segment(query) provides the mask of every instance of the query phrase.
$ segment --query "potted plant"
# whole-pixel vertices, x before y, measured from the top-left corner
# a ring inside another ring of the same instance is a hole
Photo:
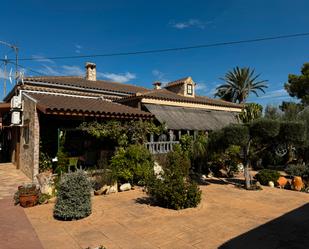
[[[36,186],[35,184],[25,184],[18,187],[18,191],[15,193],[14,197],[15,201],[15,205],[20,204],[23,208],[35,206],[37,204],[39,196],[39,191]]]

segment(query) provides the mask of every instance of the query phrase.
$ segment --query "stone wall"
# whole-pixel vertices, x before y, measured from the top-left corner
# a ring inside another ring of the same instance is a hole
[[[36,103],[30,98],[24,95],[23,98],[24,103],[23,110],[23,117],[24,123],[22,127],[20,127],[21,131],[20,132],[20,148],[19,163],[19,167],[30,179],[35,180],[35,175],[38,174],[39,164],[39,137],[40,131],[38,115],[36,108]]]

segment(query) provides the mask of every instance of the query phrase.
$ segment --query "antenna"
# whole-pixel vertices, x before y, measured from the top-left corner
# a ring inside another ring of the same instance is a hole
[[[14,50],[15,54],[15,84],[17,84],[20,77],[18,71],[18,47],[14,45],[7,42],[3,41],[0,40],[0,44],[1,44],[10,48]],[[3,90],[4,98],[6,95],[6,81],[8,77],[7,74],[7,65],[9,62],[9,60],[6,54],[4,57],[3,64],[4,62],[4,83]],[[11,71],[10,74],[9,78],[10,82],[12,81],[11,76]],[[12,69],[11,70],[12,72]]]

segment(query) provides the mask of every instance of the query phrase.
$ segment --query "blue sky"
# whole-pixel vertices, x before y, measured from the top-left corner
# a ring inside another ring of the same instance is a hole
[[[230,41],[305,32],[309,32],[309,0],[264,0],[180,1],[133,1],[60,1],[56,0],[50,1],[11,1],[1,1],[1,26],[0,39],[18,45],[21,58],[35,57],[40,59],[34,62],[22,61],[22,65],[48,75],[75,75],[84,74],[84,61],[92,61],[96,63],[100,78],[120,81],[148,87],[156,80],[166,82],[190,75],[198,85],[198,94],[212,96],[216,86],[223,82],[218,79],[235,66],[249,66],[255,69],[257,73],[261,73],[261,79],[269,80],[267,93],[259,98],[251,97],[249,101],[254,101],[264,104],[278,104],[289,98],[283,88],[289,73],[298,74],[303,63],[309,60],[308,51],[309,37],[237,45],[157,54],[66,60],[48,60],[43,57],[71,55],[96,54],[187,46],[198,44]],[[8,49],[0,46],[0,56],[4,56]],[[1,94],[3,85],[1,80]]]

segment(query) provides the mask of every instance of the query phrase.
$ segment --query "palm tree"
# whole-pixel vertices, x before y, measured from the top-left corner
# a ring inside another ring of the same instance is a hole
[[[267,80],[258,80],[259,74],[255,76],[255,70],[248,67],[241,68],[237,67],[231,71],[227,72],[223,78],[219,78],[225,82],[225,83],[217,87],[216,90],[215,97],[220,97],[221,99],[233,102],[244,103],[251,92],[258,96],[258,91],[265,93],[264,88],[268,88],[266,84]]]

